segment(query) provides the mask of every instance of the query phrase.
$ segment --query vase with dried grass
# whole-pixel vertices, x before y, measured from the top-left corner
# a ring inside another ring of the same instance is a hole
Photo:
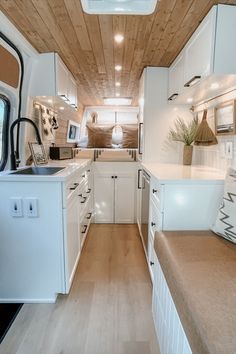
[[[191,165],[192,161],[193,146],[192,144],[194,141],[195,135],[199,125],[198,123],[198,119],[197,118],[193,118],[190,122],[185,122],[183,118],[178,117],[174,123],[174,128],[171,128],[169,132],[168,139],[172,141],[176,141],[184,143],[183,156],[183,165]]]

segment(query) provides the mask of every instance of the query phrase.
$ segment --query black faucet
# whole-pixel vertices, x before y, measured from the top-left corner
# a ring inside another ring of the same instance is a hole
[[[40,136],[39,131],[36,125],[31,119],[23,117],[16,119],[12,124],[10,128],[10,145],[11,151],[10,160],[11,164],[10,169],[12,170],[16,170],[17,168],[16,153],[14,147],[14,127],[22,122],[27,122],[31,124],[34,127],[38,144],[42,145],[42,141]]]

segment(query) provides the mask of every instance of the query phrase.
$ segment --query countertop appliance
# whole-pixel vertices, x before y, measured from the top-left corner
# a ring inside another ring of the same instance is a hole
[[[143,169],[142,172],[142,193],[141,212],[141,231],[143,242],[144,247],[147,255],[148,252],[148,233],[149,213],[149,203],[150,183],[150,177]]]
[[[50,153],[49,151],[50,157],[50,159],[55,160],[72,159],[73,157],[73,152],[72,147],[60,147],[52,146],[54,147],[50,147]]]

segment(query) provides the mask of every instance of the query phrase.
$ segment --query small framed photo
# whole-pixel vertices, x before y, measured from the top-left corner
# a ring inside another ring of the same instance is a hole
[[[214,113],[215,115],[215,131],[216,135],[235,135],[236,133],[236,101],[232,100],[221,104],[215,107]]]
[[[41,145],[37,143],[31,142],[33,143],[29,143],[29,145],[33,160],[35,165],[43,165],[48,163],[48,161],[46,153],[43,145],[41,143]]]

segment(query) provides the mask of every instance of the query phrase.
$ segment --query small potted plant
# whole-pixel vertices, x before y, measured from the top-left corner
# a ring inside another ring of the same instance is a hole
[[[195,135],[199,125],[198,124],[198,120],[197,118],[193,118],[190,122],[185,122],[182,118],[178,117],[174,123],[174,128],[171,128],[169,132],[168,139],[172,141],[176,141],[184,143],[183,158],[183,165],[191,165],[192,161],[192,157],[193,147],[192,143],[194,142]]]

